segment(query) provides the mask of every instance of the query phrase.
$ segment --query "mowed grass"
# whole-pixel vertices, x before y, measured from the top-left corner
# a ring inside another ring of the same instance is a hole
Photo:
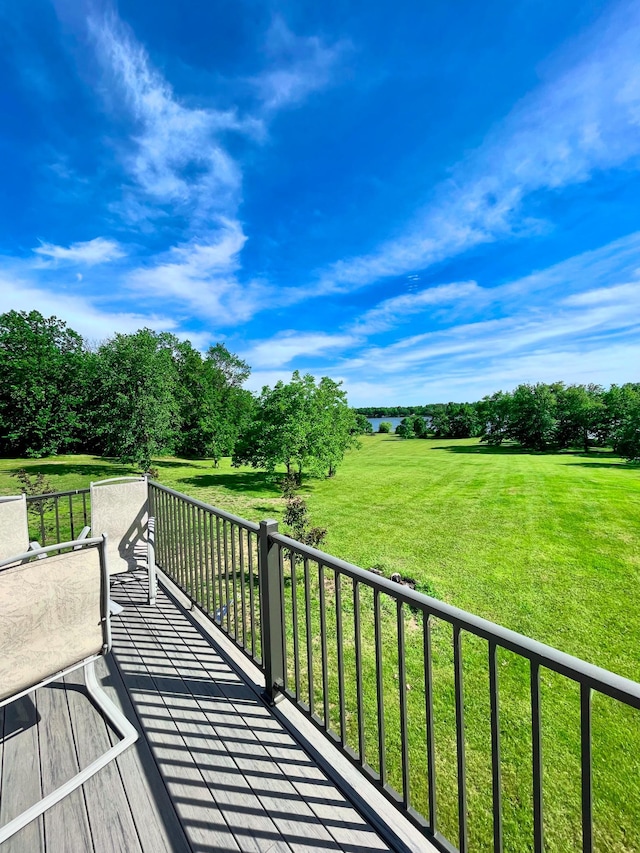
[[[640,470],[607,452],[548,454],[521,453],[517,448],[487,448],[474,441],[403,441],[390,436],[363,437],[361,449],[349,454],[332,480],[311,480],[302,488],[314,523],[329,528],[324,550],[365,567],[382,564],[387,574],[398,570],[441,599],[633,679],[640,680],[640,616],[637,591],[640,572]],[[597,851],[640,851],[640,714],[626,711],[611,700],[594,697],[594,809]],[[544,669],[541,678],[544,763],[546,850],[580,850],[579,694],[576,688]],[[506,851],[532,850],[531,751],[528,667],[513,654],[500,653],[503,802]],[[487,644],[467,635],[463,639],[470,850],[490,850],[491,834]],[[284,506],[277,486],[261,472],[231,468],[227,459],[215,470],[209,462],[163,459],[157,462],[162,483],[252,519],[281,516]],[[451,631],[445,623],[433,625],[436,744],[439,828],[455,843],[457,810]],[[425,774],[421,622],[407,615],[407,671],[412,799],[426,813],[426,786],[419,782]],[[7,475],[18,467],[45,471],[56,491],[86,486],[89,480],[132,471],[106,460],[76,456],[34,461],[1,460],[0,489],[4,493],[16,492],[16,482]],[[370,660],[365,660],[365,707],[370,763],[377,768],[375,674]],[[397,710],[390,704],[387,721],[390,781],[397,787],[401,785]],[[384,676],[386,698],[398,694],[398,665],[393,656],[395,613],[382,611],[390,638]],[[348,742],[357,744],[353,686],[353,645],[346,643]],[[352,601],[346,586],[342,595],[345,637],[352,629]],[[362,597],[365,652],[372,632],[368,597]],[[336,601],[328,584],[327,604]]]

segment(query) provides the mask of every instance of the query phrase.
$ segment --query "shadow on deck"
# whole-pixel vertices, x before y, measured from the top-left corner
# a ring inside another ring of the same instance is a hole
[[[135,578],[113,585],[113,596],[126,608],[122,615],[113,619],[114,655],[99,662],[98,675],[105,689],[143,734],[136,744],[64,800],[2,845],[2,853],[45,853],[200,851],[365,851],[390,849],[259,698],[255,685],[241,677],[222,651],[163,589],[159,591],[157,608],[146,605],[145,589]],[[77,673],[1,710],[0,825],[98,756],[115,738],[85,694]]]

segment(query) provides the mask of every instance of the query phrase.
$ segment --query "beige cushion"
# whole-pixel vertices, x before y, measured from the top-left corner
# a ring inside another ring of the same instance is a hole
[[[0,497],[0,561],[26,552],[29,547],[29,540],[26,503],[25,495],[15,498]]]
[[[93,537],[107,533],[107,562],[109,574],[115,574],[147,566],[147,552],[146,548],[148,525],[148,488],[146,480],[119,483],[91,484],[91,527]]]
[[[101,586],[99,549],[91,547],[0,570],[0,701],[32,686],[59,671],[101,651],[103,643],[101,616]]]

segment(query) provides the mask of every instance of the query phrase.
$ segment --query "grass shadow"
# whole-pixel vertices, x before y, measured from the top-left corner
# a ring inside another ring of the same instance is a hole
[[[586,468],[615,468],[625,470],[636,471],[640,470],[640,466],[638,464],[628,463],[623,460],[621,460],[614,462],[573,462],[568,464],[574,466],[578,466]]]
[[[259,494],[266,492],[281,495],[281,489],[272,476],[264,472],[250,471],[251,472],[199,474],[181,479],[181,483],[193,485],[200,488],[221,487],[231,491]]]
[[[547,455],[549,451],[536,451],[525,449],[519,446],[512,445],[506,446],[473,445],[445,445],[430,448],[434,451],[445,451],[454,453],[484,455]]]
[[[110,477],[134,475],[135,471],[132,467],[123,464],[120,471],[112,464],[88,463],[84,464],[58,463],[44,462],[40,463],[36,461],[32,465],[30,460],[24,460],[27,464],[20,464],[13,468],[6,468],[3,473],[12,474],[24,468],[30,474],[42,472],[49,479],[70,475],[80,475],[90,480],[106,479]]]

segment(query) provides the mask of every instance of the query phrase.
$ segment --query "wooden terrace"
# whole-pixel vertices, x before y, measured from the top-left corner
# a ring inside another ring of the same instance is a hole
[[[208,628],[202,615],[183,606],[187,601],[166,577],[155,607],[147,604],[146,584],[132,575],[112,586],[112,597],[126,609],[112,620],[114,653],[99,661],[97,670],[103,688],[142,733],[137,742],[78,789],[3,844],[2,853],[82,853],[189,851],[319,851],[430,850],[434,848],[287,701],[271,710],[261,697],[264,678],[214,625]],[[116,738],[81,687],[82,676],[75,672],[0,710],[0,826],[70,777],[107,749]]]

